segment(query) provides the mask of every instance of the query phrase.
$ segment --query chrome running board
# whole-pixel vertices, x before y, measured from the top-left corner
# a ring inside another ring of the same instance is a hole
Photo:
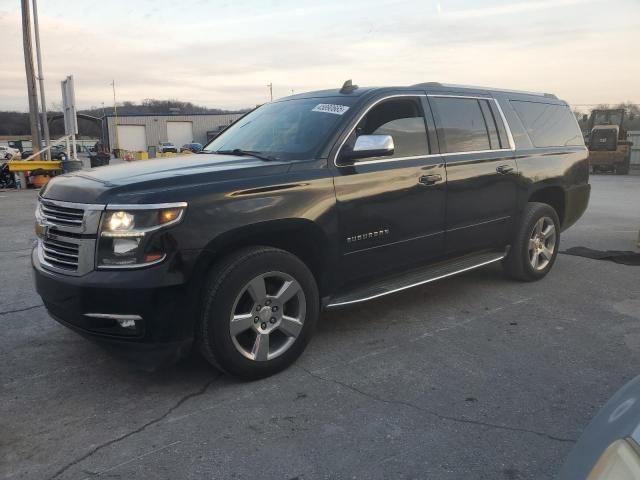
[[[468,271],[502,260],[506,255],[506,251],[485,251],[459,257],[442,262],[422,267],[359,287],[342,295],[326,298],[323,302],[323,307],[328,309],[363,302],[425,284]]]

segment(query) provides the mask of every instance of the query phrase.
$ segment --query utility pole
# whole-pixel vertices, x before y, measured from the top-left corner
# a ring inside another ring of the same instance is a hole
[[[40,134],[38,122],[38,102],[35,82],[31,36],[30,15],[30,11],[29,0],[21,0],[23,39],[23,45],[28,92],[30,120],[30,125],[32,140],[32,146],[34,153],[42,148],[41,145]],[[40,157],[36,155],[36,160]]]
[[[105,124],[106,120],[105,115],[105,103],[101,101],[102,107],[101,128],[101,138],[103,146],[103,150],[104,150],[104,146],[108,143],[107,142],[105,138]]]
[[[38,17],[37,8],[37,0],[32,0],[33,10],[33,17],[36,48],[36,55],[38,67],[38,76],[40,91],[42,126],[44,134],[45,145],[48,149],[50,145],[50,136],[47,113],[45,96],[43,72],[40,42]],[[50,150],[45,150],[45,159],[50,160]]]
[[[272,103],[273,99],[273,83],[271,83],[266,86],[269,88],[270,96],[270,100]]]
[[[119,149],[118,128],[117,107],[116,100],[115,80],[115,78],[112,82],[113,91],[114,113],[115,138],[115,148],[112,150],[117,150]]]

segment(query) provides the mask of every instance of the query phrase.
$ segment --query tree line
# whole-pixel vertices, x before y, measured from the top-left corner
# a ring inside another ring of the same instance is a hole
[[[636,104],[629,102],[624,102],[613,105],[600,104],[591,109],[586,113],[574,109],[574,114],[575,114],[581,129],[585,132],[588,128],[588,122],[591,111],[596,110],[617,109],[621,109],[625,111],[625,113],[622,127],[628,131],[640,130],[640,104]],[[587,115],[586,122],[583,115]]]
[[[216,108],[212,108],[196,105],[190,102],[184,102],[176,100],[166,100],[146,99],[139,103],[128,101],[116,104],[117,114],[178,114],[209,113],[214,114],[235,113],[247,111],[249,109],[235,110],[228,110]],[[24,112],[6,111],[0,111],[0,135],[7,136],[15,135],[22,136],[30,134],[29,114]],[[95,122],[78,118],[78,126],[80,135],[95,137],[101,137],[100,125]],[[78,112],[100,118],[105,115],[114,115],[114,107],[99,107],[93,106]],[[64,136],[64,127],[62,119],[50,122],[50,133],[52,138]],[[47,117],[51,118],[62,114],[62,107],[58,104],[54,103]]]
[[[117,104],[117,113],[122,114],[181,114],[204,113],[219,114],[245,112],[248,108],[234,111],[200,106],[192,103],[175,100],[166,100],[146,99],[139,103],[128,101]],[[28,113],[11,111],[0,111],[0,135],[9,136],[13,135],[21,136],[30,134],[29,118]],[[603,109],[612,108],[625,110],[625,116],[623,127],[627,130],[640,130],[640,105],[629,102],[625,102],[614,105],[599,105],[594,109]],[[100,137],[101,133],[100,127],[97,123],[79,118],[78,125],[81,136]],[[104,115],[111,115],[115,112],[113,107],[93,107],[78,112],[100,118]],[[51,123],[51,135],[53,139],[64,135],[64,126],[62,120],[58,120]],[[584,112],[573,110],[583,131],[587,131],[587,123],[583,118]],[[48,112],[49,118],[62,114],[60,105],[53,104],[53,110]],[[587,116],[591,113],[589,109]]]

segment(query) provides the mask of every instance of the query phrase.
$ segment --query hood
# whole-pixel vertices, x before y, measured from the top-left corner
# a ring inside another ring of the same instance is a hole
[[[139,192],[159,192],[191,185],[268,175],[284,172],[290,167],[290,162],[266,161],[248,156],[237,155],[194,154],[189,155],[138,161],[74,172],[56,177],[50,181],[41,193],[43,197],[57,200],[82,203],[108,203],[113,195],[122,195],[129,196]]]

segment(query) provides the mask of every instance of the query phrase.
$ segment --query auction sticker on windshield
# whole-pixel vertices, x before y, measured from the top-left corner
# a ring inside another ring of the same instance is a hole
[[[343,115],[349,108],[348,106],[333,104],[319,104],[311,110],[311,111],[329,113],[339,115]]]

